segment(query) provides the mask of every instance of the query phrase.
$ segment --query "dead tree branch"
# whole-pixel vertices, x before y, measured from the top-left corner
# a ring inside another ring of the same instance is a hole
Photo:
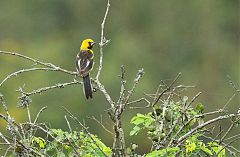
[[[109,10],[110,6],[110,0],[108,0],[106,8],[106,10],[101,26],[101,34],[99,46],[100,46],[100,58],[98,71],[95,79],[98,80],[102,69],[103,63],[103,49],[104,45],[105,45],[111,41],[109,40],[107,40],[104,35],[104,32],[105,24]]]
[[[30,57],[14,52],[0,51],[0,54],[9,55],[17,56],[18,57],[23,58],[32,62],[38,65],[40,65],[53,69],[55,69],[55,71],[60,71],[71,75],[75,75],[78,73],[76,72],[70,71],[62,68],[51,63],[47,63],[40,61],[36,59],[34,59]]]

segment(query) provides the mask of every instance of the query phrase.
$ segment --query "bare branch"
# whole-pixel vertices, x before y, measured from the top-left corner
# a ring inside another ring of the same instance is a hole
[[[100,58],[98,71],[96,76],[96,80],[98,80],[102,69],[103,63],[102,64],[103,60],[103,46],[107,44],[110,40],[106,40],[104,36],[104,30],[105,24],[109,10],[110,4],[110,0],[108,0],[106,10],[101,26],[101,34],[99,46],[100,46]]]
[[[212,115],[217,113],[221,113],[225,111],[223,109],[219,109],[219,110],[209,112],[202,114],[197,115],[194,117],[199,118],[205,116]]]
[[[72,133],[72,129],[70,124],[68,120],[66,114],[64,117],[66,121],[70,132]]]
[[[181,73],[178,73],[178,75],[176,77],[169,86],[166,87],[168,88],[166,88],[159,94],[154,103],[152,103],[152,107],[153,106],[158,103],[158,102],[165,92],[166,92],[171,89],[171,88],[181,75]]]
[[[117,102],[117,104],[118,104],[122,103],[125,98],[125,94],[126,86],[125,88],[126,83],[125,76],[125,69],[123,65],[121,67],[121,76],[120,74],[121,81],[121,85],[119,98]]]
[[[105,88],[104,85],[103,85],[98,81],[100,80],[94,80],[94,81],[97,85],[97,86],[99,89],[104,95],[107,100],[111,106],[111,108],[115,108],[114,107],[115,102],[113,101],[108,93]]]
[[[22,93],[22,96],[18,98],[20,99],[24,97],[33,95],[37,94],[41,94],[41,93],[52,89],[59,88],[65,88],[67,86],[77,84],[82,84],[82,82],[80,81],[74,80],[71,82],[61,83],[57,83],[56,85],[44,87],[34,90],[30,92],[23,92],[22,90],[18,90],[16,91]]]
[[[225,141],[227,141],[235,138],[239,136],[240,138],[240,133],[238,134],[237,134],[225,139]]]
[[[2,81],[0,84],[0,88],[3,84],[4,83],[9,79],[14,76],[18,76],[16,75],[27,72],[36,71],[40,71],[38,70],[43,71],[57,71],[57,69],[47,68],[32,68],[28,69],[23,69],[10,74],[4,79]]]
[[[36,117],[33,123],[36,123],[40,114],[46,109],[47,109],[47,106],[46,106],[42,108],[41,108]]]
[[[227,105],[231,102],[236,95],[236,93],[234,93],[228,100],[223,107],[223,109],[226,109]]]
[[[200,125],[198,125],[198,126],[194,128],[190,131],[178,139],[178,145],[179,145],[187,138],[193,134],[198,130],[208,125],[221,120],[226,119],[233,117],[240,116],[240,113],[236,114],[231,114],[220,116],[216,118],[210,120]]]
[[[222,144],[223,146],[226,146],[225,148],[230,152],[230,154],[235,154],[233,151],[240,153],[240,150],[236,149],[236,148],[230,145],[226,144],[226,143],[222,142]],[[204,135],[203,135],[203,137],[212,141],[219,142],[219,140],[216,140],[212,138]],[[232,151],[233,150],[233,151]]]
[[[0,132],[0,137],[7,143],[5,144],[10,144],[10,143],[4,135]]]
[[[104,130],[112,135],[114,135],[114,133],[112,132],[103,125],[102,122],[97,119],[95,118],[97,117],[91,116],[93,117],[89,117],[87,118],[91,119],[95,121],[99,124],[100,124],[100,125]]]
[[[232,80],[230,76],[228,75],[227,77],[230,85],[231,85],[236,92],[240,92],[240,87],[235,84]]]
[[[221,137],[220,141],[223,141],[225,138],[233,128],[235,125],[233,122],[228,129],[222,137]]]
[[[146,108],[150,107],[151,102],[149,101],[145,98],[141,98],[136,100],[135,100],[127,103],[128,106],[132,104],[138,103],[144,101],[147,103],[147,106],[141,107],[128,107],[132,109],[141,108]]]
[[[107,157],[107,156],[96,142],[92,136],[92,135],[88,130],[88,128],[79,121],[78,118],[73,115],[68,109],[63,106],[61,107],[68,113],[71,118],[73,118],[73,120],[75,120],[85,131],[94,144],[95,144],[105,157]]]
[[[201,92],[197,93],[199,94],[196,94],[188,104],[186,107],[186,108],[190,108],[188,107],[200,96]]]
[[[35,63],[36,64],[42,65],[47,67],[50,68],[55,69],[55,71],[59,71],[72,75],[76,75],[77,73],[78,72],[69,71],[61,68],[51,63],[47,63],[43,62],[40,61],[24,55],[14,52],[0,51],[0,54],[11,55],[26,59],[27,60],[28,60]]]
[[[140,80],[144,74],[144,70],[143,69],[139,69],[141,70],[138,70],[138,72],[134,80],[134,83],[132,89],[128,91],[128,95],[126,97],[125,102],[123,108],[126,106],[130,98],[134,92],[135,89]]]

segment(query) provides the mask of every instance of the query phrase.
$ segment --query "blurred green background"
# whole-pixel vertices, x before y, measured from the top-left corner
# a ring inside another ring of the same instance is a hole
[[[121,65],[125,65],[129,89],[137,71],[140,67],[145,69],[145,75],[138,87],[134,97],[138,98],[144,96],[144,92],[153,94],[161,80],[168,80],[174,78],[178,72],[182,72],[182,76],[179,82],[186,85],[197,85],[196,89],[189,90],[187,94],[191,98],[199,91],[204,92],[197,101],[203,103],[209,112],[224,105],[234,91],[228,82],[227,75],[231,76],[236,83],[240,83],[240,68],[239,35],[240,31],[239,16],[239,0],[212,0],[190,1],[168,0],[169,1],[155,0],[148,1],[144,0],[112,0],[109,14],[106,23],[105,31],[107,39],[112,40],[104,49],[103,68],[100,79],[114,100],[118,98],[120,87],[119,73]],[[75,57],[78,52],[81,41],[86,38],[92,38],[96,41],[100,41],[100,27],[106,6],[106,0],[50,0],[0,0],[0,50],[11,51],[16,51],[33,58],[52,63],[66,69],[75,71]],[[86,101],[81,86],[76,85],[61,89],[57,89],[32,97],[33,101],[31,109],[33,117],[44,105],[49,107],[41,116],[40,120],[49,122],[53,128],[68,129],[64,117],[65,113],[60,106],[65,106],[80,119],[84,119],[91,131],[99,136],[108,145],[112,145],[112,137],[93,121],[86,117],[95,115],[98,119],[102,114],[104,121],[108,122],[107,126],[111,129],[111,123],[104,111],[110,107],[101,92],[94,93],[94,99]],[[0,88],[1,93],[5,95],[10,111],[19,123],[27,119],[25,110],[16,107],[18,94],[14,91],[23,86],[26,91],[63,82],[70,82],[74,77],[58,72],[38,72],[24,73],[8,81]],[[4,79],[8,74],[17,70],[31,67],[32,63],[16,57],[0,55],[0,80]],[[139,143],[142,152],[149,150],[149,142],[140,138],[143,134],[137,137],[129,137],[128,134],[132,127],[129,123],[131,117],[141,110],[129,110],[124,113],[124,126],[128,145],[131,141]],[[238,95],[229,106],[229,111],[234,112],[239,107],[240,99]],[[99,47],[94,48],[96,58],[95,69],[98,65]],[[92,71],[92,76],[96,75],[96,70]],[[4,130],[3,124],[1,121],[1,130]],[[137,104],[140,106],[145,104]]]

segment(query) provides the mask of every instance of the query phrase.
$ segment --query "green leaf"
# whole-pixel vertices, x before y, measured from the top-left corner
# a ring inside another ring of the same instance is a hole
[[[219,150],[218,153],[219,153],[218,156],[219,157],[225,157],[226,156],[225,149],[221,149],[224,147],[221,146],[220,145]],[[219,151],[221,151],[220,153]]]
[[[151,117],[148,117],[145,121],[144,126],[148,128],[154,121],[155,120]]]
[[[226,153],[222,146],[215,142],[209,142],[208,144],[215,153],[218,154],[218,157],[225,157],[226,154],[224,153]]]
[[[42,149],[45,148],[46,142],[43,138],[39,137],[35,137],[32,139],[32,143],[36,143],[40,146],[38,147]]]
[[[202,114],[204,109],[204,105],[200,103],[198,103],[195,108],[196,111],[200,114]]]
[[[173,147],[171,148],[165,149],[152,151],[152,152],[147,154],[146,157],[166,157],[164,156],[168,155],[168,157],[175,157],[176,153],[179,153],[177,152],[181,149],[177,147]]]
[[[109,147],[105,147],[104,149],[103,147],[103,151],[107,156],[111,156],[112,154],[111,148]]]
[[[206,154],[213,155],[213,154],[210,149],[207,148],[203,142],[199,142],[200,144],[200,149],[206,153]]]
[[[185,146],[187,155],[188,154],[189,154],[196,150],[196,146],[197,147],[195,143],[195,139],[191,139],[191,138],[187,140],[186,141],[186,145]]]
[[[140,117],[145,118],[146,116],[142,114],[138,113],[137,112],[137,117]]]
[[[137,135],[141,129],[140,127],[136,125],[130,133],[130,136]]]
[[[146,157],[159,157],[165,155],[165,153],[160,150],[161,151],[157,150],[159,151],[152,151],[152,152],[147,154]]]
[[[137,117],[131,120],[132,125],[133,124],[138,125],[142,123],[144,123],[145,120],[142,118]]]
[[[65,154],[62,152],[57,152],[57,157],[65,157]]]

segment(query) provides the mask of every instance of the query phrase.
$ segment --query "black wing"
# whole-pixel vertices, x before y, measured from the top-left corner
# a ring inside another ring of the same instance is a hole
[[[91,51],[87,50],[81,50],[77,56],[76,61],[76,66],[77,70],[82,77],[87,76],[92,69],[93,65],[93,53]]]

